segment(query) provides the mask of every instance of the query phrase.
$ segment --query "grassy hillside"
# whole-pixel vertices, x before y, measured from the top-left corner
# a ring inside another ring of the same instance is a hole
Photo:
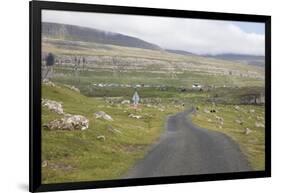
[[[91,98],[84,96],[61,85],[54,87],[43,85],[42,92],[42,98],[58,101],[62,102],[64,112],[72,114],[82,115],[88,118],[90,122],[88,129],[83,131],[49,131],[42,128],[42,160],[43,164],[42,171],[42,179],[43,183],[58,183],[62,182],[112,179],[119,178],[139,159],[143,157],[148,147],[158,139],[164,127],[165,117],[176,110],[170,107],[166,107],[164,111],[157,106],[150,107],[142,106],[137,112],[128,105],[114,104],[107,104],[103,98]],[[42,125],[62,116],[52,112],[43,106],[42,111]],[[113,117],[114,121],[108,121],[100,119],[95,119],[94,113],[98,111],[103,111]],[[142,116],[141,119],[127,117],[131,113]],[[101,135],[105,136],[105,140],[100,140],[96,138]],[[111,132],[111,128],[118,129],[120,133]]]
[[[164,125],[167,115],[175,113],[192,106],[197,107],[197,114],[193,118],[194,123],[202,127],[219,131],[231,137],[237,142],[255,170],[264,170],[264,108],[262,100],[264,96],[264,68],[228,61],[194,55],[185,55],[172,53],[162,50],[152,50],[97,43],[66,40],[55,37],[49,37],[43,36],[42,51],[43,56],[51,52],[55,55],[56,62],[47,78],[53,81],[57,86],[53,87],[44,85],[42,91],[42,98],[62,102],[64,112],[76,115],[82,115],[88,118],[90,122],[88,130],[82,131],[50,131],[43,129],[42,143],[43,147],[42,152],[42,177],[43,183],[57,183],[61,182],[115,179],[122,177],[134,163],[145,155],[149,146],[157,140],[164,129]],[[136,88],[141,98],[141,109],[135,110],[129,105],[122,105],[121,101],[131,99]],[[43,107],[42,120],[43,125],[63,115],[58,115]],[[94,113],[98,111],[104,111],[112,117],[115,121],[108,121],[101,119],[96,119]],[[66,88],[64,84],[77,87],[81,93]],[[43,57],[42,62],[42,76],[46,71],[45,62]],[[143,117],[139,119],[129,117],[129,113]],[[206,113],[205,110],[215,109],[216,113]],[[97,139],[99,135],[104,136],[105,140]],[[252,97],[260,100],[260,102],[253,102]],[[224,120],[219,122],[216,117],[220,117]],[[112,128],[121,132],[112,132]],[[247,127],[251,133],[245,133]],[[193,87],[200,84],[199,88]],[[237,111],[236,106],[240,106]]]
[[[264,72],[264,68],[248,65],[241,63],[222,60],[194,55],[184,55],[171,53],[161,50],[153,50],[119,46],[107,44],[100,44],[89,42],[77,42],[69,41],[47,37],[43,37],[42,45],[44,53],[52,52],[60,59],[64,60],[76,56],[82,56],[88,58],[88,68],[99,69],[119,69],[119,67],[127,69],[133,69],[137,66],[137,70],[145,71],[149,70],[155,72],[165,72],[169,71],[180,72],[184,71],[199,72],[197,71],[213,74],[219,74],[229,75],[229,71],[233,71],[233,75],[240,76],[240,74],[253,76],[254,75],[260,78],[263,77]],[[113,64],[112,62],[112,57],[116,60]],[[100,61],[96,59],[100,57]]]
[[[197,106],[198,109],[196,114],[192,118],[193,122],[203,128],[206,128],[224,133],[236,141],[239,145],[242,151],[247,158],[251,165],[254,170],[265,170],[265,139],[264,135],[265,131],[264,124],[264,106],[248,105],[225,105],[221,104],[215,106],[203,104]],[[210,109],[215,109],[217,113],[209,113]],[[248,128],[249,133],[247,134],[246,128]]]

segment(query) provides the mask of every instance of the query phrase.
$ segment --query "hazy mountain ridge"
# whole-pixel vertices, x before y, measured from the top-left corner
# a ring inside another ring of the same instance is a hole
[[[165,49],[165,51],[170,53],[182,55],[186,56],[190,56],[195,55],[200,56],[217,59],[221,60],[225,60],[235,62],[243,63],[244,64],[257,66],[262,67],[266,66],[265,65],[265,57],[263,56],[255,55],[239,54],[229,53],[213,55],[208,55],[210,54],[203,55],[197,54],[190,52],[182,50]]]
[[[178,54],[183,55],[197,55],[195,54],[187,51],[181,50],[167,49],[164,50],[170,53]]]
[[[265,57],[263,56],[248,55],[228,53],[223,54],[211,55],[208,54],[202,55],[182,50],[172,49],[163,49],[159,46],[155,44],[145,41],[141,39],[123,34],[117,33],[91,28],[72,25],[55,23],[43,22],[42,25],[42,31],[43,37],[48,37],[57,38],[63,40],[77,41],[84,42],[91,42],[100,44],[102,46],[108,44],[126,47],[138,48],[154,50],[159,50],[174,54],[186,56],[200,56],[222,60],[225,60],[233,62],[238,62],[244,64],[257,66],[261,67],[265,67]]]
[[[121,46],[132,47],[147,49],[157,50],[161,50],[161,48],[160,47],[156,45],[134,37],[125,35],[119,33],[109,32],[92,28],[71,25],[54,23],[44,22],[42,24],[42,32],[43,36],[50,37],[56,37],[60,39],[76,41],[94,42],[104,44],[109,44]]]
[[[248,55],[244,54],[237,54],[227,53],[227,54],[209,55],[204,55],[204,56],[213,58],[218,59],[232,61],[234,61],[247,64],[252,65],[263,67],[265,66],[265,56]]]

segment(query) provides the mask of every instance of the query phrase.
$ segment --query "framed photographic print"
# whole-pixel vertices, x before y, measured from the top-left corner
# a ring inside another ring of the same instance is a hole
[[[271,177],[271,74],[271,16],[146,8],[33,1],[30,4],[30,191],[32,192],[156,184],[265,177]]]

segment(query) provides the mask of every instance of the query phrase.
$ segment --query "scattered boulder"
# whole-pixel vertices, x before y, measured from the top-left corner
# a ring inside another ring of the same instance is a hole
[[[120,103],[123,104],[130,104],[130,100],[124,100]]]
[[[250,109],[249,112],[251,113],[255,113],[255,110],[254,109]]]
[[[107,129],[113,133],[123,134],[122,133],[121,131],[117,129],[112,127],[112,126],[109,125],[108,127],[107,125]]]
[[[123,133],[119,130],[115,128],[113,128],[113,132],[120,134],[121,134]]]
[[[204,111],[204,113],[210,113],[210,111],[209,110],[205,108]]]
[[[47,159],[46,161],[45,159],[42,163],[42,168],[49,166],[48,165]]]
[[[265,127],[263,123],[255,122],[255,126],[258,127]]]
[[[72,90],[80,93],[80,90],[79,89],[72,85],[67,85],[65,84],[64,86]]]
[[[219,122],[220,126],[221,127],[224,123],[224,119],[222,117],[216,116],[215,117],[215,118],[218,124]]]
[[[240,110],[240,108],[237,104],[234,108],[236,109],[234,110],[238,110],[236,111]]]
[[[111,105],[114,104],[119,104],[123,101],[122,98],[123,97],[105,97],[104,99],[106,103],[111,104]]]
[[[225,120],[221,117],[217,116],[215,116],[216,120],[219,121],[223,122]]]
[[[128,118],[129,117],[139,119],[141,119],[143,117],[139,115],[129,114]]]
[[[55,101],[46,99],[42,99],[42,105],[43,107],[47,107],[50,110],[58,114],[64,114],[62,106],[63,105],[59,102]]]
[[[43,82],[43,84],[47,86],[54,87],[56,86],[54,83],[47,79],[44,79]]]
[[[216,110],[215,109],[211,109],[210,112],[211,113],[216,113]]]
[[[247,135],[251,133],[253,131],[251,129],[247,128],[245,128],[245,134]]]
[[[108,121],[113,121],[112,117],[104,112],[103,111],[99,111],[95,113],[95,117],[98,119],[101,118]]]
[[[101,135],[97,136],[97,139],[102,141],[106,141],[104,140],[106,139],[104,135]]]
[[[54,120],[50,122],[47,124],[43,125],[43,127],[49,130],[67,130],[71,131],[76,130],[82,130],[80,131],[87,129],[89,126],[89,120],[85,117],[81,115],[68,115],[64,117],[63,118]]]
[[[239,119],[235,120],[235,122],[241,125],[243,125],[243,121],[241,120],[237,120]]]

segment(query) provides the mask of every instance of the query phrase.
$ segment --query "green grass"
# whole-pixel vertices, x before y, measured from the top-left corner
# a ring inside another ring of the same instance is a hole
[[[55,183],[114,179],[119,178],[127,172],[129,168],[133,166],[136,161],[144,156],[149,146],[158,139],[164,127],[165,117],[176,110],[171,107],[166,107],[164,112],[160,111],[158,107],[148,107],[144,106],[136,112],[127,105],[113,104],[108,104],[101,98],[90,98],[62,86],[51,87],[44,85],[42,89],[42,98],[63,102],[64,112],[86,116],[90,121],[89,128],[84,131],[50,131],[42,129],[42,161],[47,161],[47,166],[42,168],[42,183]],[[43,107],[42,110],[42,125],[61,116],[54,113]],[[111,122],[97,119],[92,114],[98,111],[104,111],[110,115],[115,120]],[[129,112],[143,116],[143,119],[134,119],[128,117]],[[108,127],[116,128],[122,132],[121,134],[111,132]],[[107,139],[104,141],[96,139],[100,135],[104,135]]]
[[[251,165],[254,170],[265,170],[265,140],[264,136],[265,132],[264,127],[256,127],[255,124],[256,122],[264,124],[264,106],[244,105],[239,105],[240,109],[238,110],[235,109],[235,105],[224,105],[220,104],[215,106],[204,104],[202,104],[197,106],[199,109],[196,114],[192,118],[193,122],[203,128],[214,130],[224,133],[229,136],[233,139],[239,144],[242,151],[246,156]],[[224,121],[222,126],[218,120],[216,120],[215,116],[223,117]],[[208,113],[204,112],[205,108],[205,110],[216,109],[217,113]],[[245,128],[249,128],[252,132],[247,135],[245,133]],[[243,124],[241,125],[235,121],[238,120],[242,120]]]
[[[259,79],[243,77],[238,78],[234,76],[224,75],[218,75],[210,74],[202,72],[182,71],[174,77],[172,77],[171,73],[160,73],[156,74],[148,69],[147,71],[138,71],[132,70],[124,72],[113,72],[108,69],[96,69],[89,71],[80,71],[78,76],[76,79],[72,68],[62,67],[55,66],[55,72],[58,74],[64,74],[64,76],[55,76],[54,78],[56,81],[70,84],[76,84],[82,86],[90,86],[94,83],[108,83],[131,84],[160,85],[163,85],[169,87],[180,87],[191,88],[193,83],[198,83],[206,87],[208,86],[225,87],[245,87],[258,86],[262,85],[264,81]]]
[[[52,81],[61,87],[51,87],[43,86],[41,97],[62,102],[65,113],[84,115],[90,120],[90,128],[84,131],[52,131],[42,130],[42,160],[50,163],[42,169],[42,183],[51,183],[113,179],[117,179],[124,175],[136,161],[144,156],[149,146],[157,140],[163,130],[166,115],[184,110],[181,104],[200,107],[197,115],[193,117],[193,121],[200,126],[227,134],[237,142],[255,170],[264,170],[264,128],[256,128],[255,124],[257,116],[264,117],[264,106],[240,105],[242,96],[253,95],[257,96],[264,91],[264,69],[248,65],[197,56],[186,56],[159,51],[82,42],[76,42],[72,46],[67,42],[54,38],[43,38],[42,50],[46,53],[52,52],[59,58],[79,56],[92,57],[100,57],[100,60],[91,64],[83,71],[81,66],[75,76],[72,65],[55,65]],[[151,108],[143,104],[141,110],[137,112],[125,105],[120,105],[120,99],[130,99],[136,89],[120,87],[99,87],[93,85],[100,83],[129,84],[133,86],[137,84],[153,85],[149,88],[137,88],[142,99],[161,100],[161,102],[151,102]],[[221,129],[215,119],[214,114],[204,113],[203,109],[210,109],[213,101],[217,104],[215,108],[219,111],[215,115],[225,118]],[[42,112],[42,124],[61,117],[43,107]],[[104,111],[113,117],[114,121],[110,122],[94,118],[93,114],[98,111]],[[130,62],[136,60],[151,60],[149,64],[139,69],[134,69]],[[111,58],[117,56],[125,60],[124,66],[110,64]],[[196,91],[191,89],[193,83],[198,83],[204,86],[204,91]],[[80,89],[81,94],[66,88],[62,84],[72,85]],[[133,119],[128,117],[129,113],[141,115],[143,119]],[[112,133],[108,128],[111,127],[120,130],[122,134]],[[104,100],[110,97],[119,101],[110,104]],[[248,135],[243,134],[246,127],[250,128],[253,132]],[[105,141],[96,140],[100,134],[106,137]],[[236,119],[243,119],[244,123],[240,125],[235,122]],[[241,111],[236,111],[233,107],[237,104],[241,107]],[[243,73],[247,74],[251,72],[258,75],[245,77]],[[187,92],[180,92],[180,88],[185,88]],[[166,69],[169,63],[173,70]],[[249,109],[254,109],[255,113],[249,113]],[[229,71],[237,73],[230,76]],[[165,86],[162,90],[156,86]],[[103,61],[103,55],[108,58]],[[264,123],[264,119],[257,122]],[[206,121],[209,119],[213,120],[213,122]]]
[[[264,77],[264,68],[257,67],[244,64],[194,55],[184,56],[185,55],[174,54],[159,50],[152,50],[144,49],[101,44],[85,42],[78,42],[74,41],[70,42],[50,37],[43,37],[42,50],[46,53],[51,52],[56,55],[57,58],[61,58],[78,56],[99,58],[99,60],[90,63],[86,65],[89,69],[94,71],[103,70],[110,72],[109,80],[117,79],[112,76],[111,69],[124,70],[124,68],[127,72],[119,75],[123,81],[125,79],[140,81],[147,81],[151,84],[150,80],[157,81],[156,77],[163,77],[157,82],[165,83],[180,84],[185,83],[181,80],[188,80],[187,84],[192,84],[192,81],[198,82],[202,84],[219,84],[246,85],[250,86],[253,84],[257,85],[265,81],[260,79],[243,77],[239,76],[242,74],[255,73],[259,78]],[[140,60],[141,67],[134,69],[136,66],[130,64],[135,62],[135,60]],[[171,77],[171,72],[177,72],[178,78],[173,80]],[[119,59],[118,65],[111,63],[114,57]],[[99,76],[100,73],[92,78],[100,78],[99,81],[105,76]],[[143,79],[143,76],[139,73],[143,73],[148,79]],[[157,72],[157,74],[153,73],[147,73],[150,72]],[[230,72],[236,75],[229,75]],[[142,61],[145,61],[144,65],[142,65]],[[70,67],[72,65],[64,65],[66,66]],[[137,76],[133,75],[137,72]]]

